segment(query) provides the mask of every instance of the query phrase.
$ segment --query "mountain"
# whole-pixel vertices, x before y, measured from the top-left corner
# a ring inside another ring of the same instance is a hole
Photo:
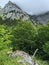
[[[38,21],[43,24],[45,24],[48,20],[49,22],[49,10],[48,12],[37,15],[35,15],[31,16],[34,21]]]
[[[18,6],[14,3],[13,4],[10,0],[4,7],[2,10],[3,15],[4,13],[3,19],[7,18],[16,19],[22,18],[24,20],[28,20],[29,19],[29,15],[25,12]]]
[[[14,20],[15,19],[19,19],[20,18],[24,20],[28,20],[28,19],[32,21],[35,25],[40,23],[45,24],[43,23],[47,23],[45,22],[49,20],[49,12],[44,13],[37,15],[30,15],[24,11],[17,5],[14,3],[10,1],[6,4],[5,4],[4,8],[1,9],[0,7],[0,14],[3,14],[3,19],[10,18]]]

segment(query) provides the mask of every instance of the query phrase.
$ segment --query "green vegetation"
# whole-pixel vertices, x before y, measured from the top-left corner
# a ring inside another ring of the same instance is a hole
[[[26,52],[32,55],[33,55],[33,54],[36,48],[37,49],[38,47],[39,50],[36,56],[36,57],[35,61],[36,59],[39,64],[40,65],[48,65],[49,61],[49,23],[48,23],[44,25],[40,25],[36,26],[30,21],[22,21],[21,19],[19,20],[12,20],[10,19],[2,20],[1,16],[0,19],[0,65],[23,65],[21,64],[20,64],[16,61],[21,58],[17,57],[19,58],[15,57],[17,58],[13,59],[15,58],[11,59],[13,58],[8,56],[5,54],[10,50],[15,51],[16,49],[25,51]]]
[[[28,21],[23,21],[25,22],[22,21],[20,22],[18,22],[18,23],[15,27],[12,33],[12,34],[14,37],[12,39],[12,44],[11,45],[13,46],[13,50],[14,50],[18,49],[23,50],[30,53],[33,52],[31,50],[35,49],[36,43],[35,44],[36,36],[36,28],[32,23]]]

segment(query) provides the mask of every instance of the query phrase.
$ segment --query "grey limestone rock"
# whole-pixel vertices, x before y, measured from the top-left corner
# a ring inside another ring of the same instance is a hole
[[[4,17],[2,18],[6,18],[17,19],[22,18],[24,20],[28,20],[29,19],[29,15],[25,12],[18,6],[14,3],[13,4],[10,0],[5,6],[3,9],[3,11]]]
[[[17,61],[17,62],[22,63],[29,63],[29,65],[38,65],[31,56],[27,53],[23,51],[17,50],[13,52],[9,52],[7,53],[8,55],[13,57],[14,58],[18,56],[24,57],[23,58],[23,59]]]

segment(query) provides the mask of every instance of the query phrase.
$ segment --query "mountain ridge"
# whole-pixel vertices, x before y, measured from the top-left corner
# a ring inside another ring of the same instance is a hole
[[[26,20],[30,19],[34,24],[38,22],[43,24],[47,22],[45,21],[49,21],[49,11],[38,15],[31,15],[24,11],[16,4],[10,1],[4,6],[4,9],[3,7],[1,11],[0,9],[0,13],[4,15],[3,18],[3,19],[10,18],[14,20],[15,19],[19,19],[20,18],[24,20]]]
[[[49,21],[49,11],[38,15],[34,15],[32,16],[35,21],[39,21],[44,24],[45,23],[48,21]]]
[[[29,15],[25,12],[18,6],[14,3],[10,1],[4,6],[4,8],[2,10],[3,15],[4,14],[3,18],[5,19],[6,18],[17,19],[21,18],[25,20],[28,20],[29,19]]]

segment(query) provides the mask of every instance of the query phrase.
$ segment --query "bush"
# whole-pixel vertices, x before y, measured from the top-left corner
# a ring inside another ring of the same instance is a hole
[[[11,37],[10,33],[9,33],[6,25],[0,25],[0,50],[4,49],[9,47],[11,42],[10,37]]]
[[[33,51],[36,47],[36,42],[35,44],[36,36],[36,32],[37,34],[36,29],[36,27],[29,21],[20,21],[22,22],[18,22],[18,23],[14,29],[12,33],[13,36],[14,34],[13,40],[12,38],[13,44],[12,42],[13,48],[13,50],[19,49],[23,50],[27,52],[32,52],[32,49]]]
[[[49,41],[47,41],[43,46],[44,53],[45,51],[49,56]]]

